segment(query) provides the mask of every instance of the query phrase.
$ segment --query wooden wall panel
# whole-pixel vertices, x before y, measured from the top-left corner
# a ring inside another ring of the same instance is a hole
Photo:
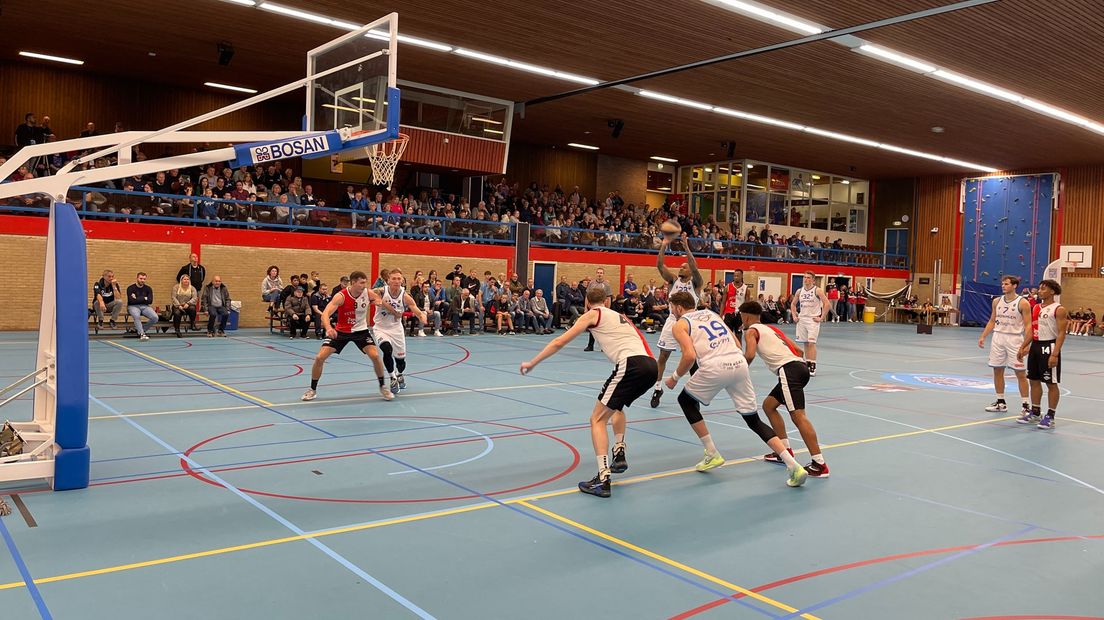
[[[918,179],[918,194],[916,212],[913,218],[916,244],[913,265],[913,271],[931,272],[935,259],[943,259],[943,272],[950,273],[953,269],[956,250],[956,230],[958,211],[958,196],[960,185],[960,179],[953,176],[932,176]],[[939,229],[937,233],[930,232],[934,227]]]
[[[404,162],[444,167],[469,171],[484,174],[503,174],[506,151],[506,144],[502,142],[405,126],[402,126],[402,132],[411,138],[402,159]]]
[[[14,132],[27,112],[34,112],[40,121],[45,114],[51,117],[51,127],[60,140],[78,137],[87,122],[93,121],[101,134],[111,132],[116,121],[122,121],[126,129],[157,129],[241,100],[242,96],[224,94],[211,90],[192,89],[149,82],[139,78],[123,78],[24,63],[0,62],[0,88],[5,94],[0,100],[0,144],[14,144]],[[199,125],[195,129],[222,130],[265,130],[298,129],[304,108],[300,97],[284,96]]]
[[[1065,192],[1064,209],[1062,216],[1062,243],[1066,245],[1093,245],[1095,264],[1089,269],[1079,269],[1062,277],[1103,279],[1099,266],[1104,265],[1104,165],[1071,168],[1064,171],[1063,178]],[[1057,251],[1056,244],[1051,243]]]
[[[541,185],[548,185],[551,190],[559,184],[568,194],[576,184],[584,196],[592,197],[596,195],[597,183],[597,154],[569,149],[557,149],[516,142],[511,143],[506,177],[511,183],[516,182],[523,188],[533,181]]]

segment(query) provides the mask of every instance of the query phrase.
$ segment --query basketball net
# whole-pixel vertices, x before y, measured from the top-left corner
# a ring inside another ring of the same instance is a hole
[[[385,185],[390,191],[396,169],[409,141],[409,136],[400,133],[396,139],[370,145],[364,149],[371,166],[374,185]]]

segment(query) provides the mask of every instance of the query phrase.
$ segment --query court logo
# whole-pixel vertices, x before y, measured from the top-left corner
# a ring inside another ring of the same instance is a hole
[[[988,392],[994,389],[992,380],[979,377],[958,375],[899,373],[888,373],[882,377],[900,384],[962,392]]]

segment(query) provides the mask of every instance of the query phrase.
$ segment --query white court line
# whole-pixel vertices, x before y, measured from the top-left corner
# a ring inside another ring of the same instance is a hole
[[[602,379],[589,381],[567,382],[505,386],[474,389],[462,389],[427,392],[404,393],[400,400],[413,397],[418,397],[499,391],[533,388],[556,387],[563,385],[579,385],[603,383]],[[188,409],[161,411],[90,417],[89,420],[108,420],[126,418],[184,414],[207,413],[252,409],[262,407],[252,404],[200,409]],[[317,400],[310,403],[302,401],[295,401],[283,403],[275,403],[272,407],[282,407],[301,406],[311,404],[324,404],[358,402],[381,399],[377,394],[370,396],[341,398],[337,399]]]

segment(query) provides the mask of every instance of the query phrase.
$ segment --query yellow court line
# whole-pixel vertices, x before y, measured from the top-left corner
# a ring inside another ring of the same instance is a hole
[[[724,580],[634,544],[575,521],[526,501],[522,501],[518,503],[525,507],[602,539],[706,580],[759,601],[790,613],[794,613],[799,610],[776,600]],[[809,614],[802,614],[802,618],[809,620],[821,620],[817,617]]]
[[[48,583],[117,572],[197,558],[219,555],[244,550],[345,533],[349,533],[475,511],[500,506],[495,501],[479,504],[412,516],[315,532],[298,536],[281,538],[158,559],[134,564],[123,565],[94,570],[36,579],[35,584]],[[826,446],[831,448],[857,445],[928,433],[933,433],[1008,420],[1017,416],[1004,417],[897,434],[887,435]],[[649,474],[615,482],[615,486],[633,484],[697,471],[691,467],[672,471]],[[516,504],[578,493],[575,488],[541,493],[503,501],[502,504]],[[24,587],[23,581],[0,584],[0,590]],[[727,462],[724,467],[758,461],[753,457]],[[795,449],[795,453],[804,451]]]
[[[110,341],[103,341],[109,345],[121,349],[181,373],[249,400],[268,407],[273,407],[275,404],[268,401],[241,391],[204,376],[129,347]]]
[[[1104,426],[1104,423],[1083,420],[1066,417],[1060,417],[1059,420],[1065,421],[1069,421],[1077,423],[1100,426]]]

